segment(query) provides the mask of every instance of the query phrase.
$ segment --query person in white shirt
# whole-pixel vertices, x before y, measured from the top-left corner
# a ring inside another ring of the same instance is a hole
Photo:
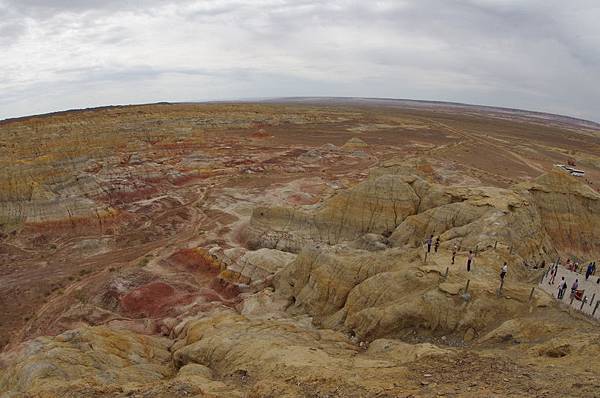
[[[506,262],[505,261],[501,269],[500,276],[502,282],[503,282],[508,270],[508,267]]]

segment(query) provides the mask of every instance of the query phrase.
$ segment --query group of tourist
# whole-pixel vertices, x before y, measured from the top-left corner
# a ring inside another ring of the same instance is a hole
[[[549,275],[548,284],[553,286],[561,263],[559,258],[551,268],[548,273]],[[559,282],[558,287],[557,297],[560,301],[563,299],[567,290],[568,286],[564,276],[563,276]],[[565,263],[565,268],[570,271],[575,272],[581,271],[579,263],[568,258]],[[596,262],[590,262],[585,269],[585,280],[587,280],[596,273]],[[579,280],[577,277],[571,286],[571,293],[570,297],[576,296],[578,294],[579,284]],[[600,285],[600,278],[599,276],[596,282]]]
[[[427,242],[427,253],[430,253],[431,251],[432,245],[433,245],[435,253],[437,253],[440,245],[440,239],[439,235],[435,240],[435,243],[434,240],[434,236],[433,234],[427,239],[426,244]]]
[[[572,261],[568,258],[565,267],[569,270],[578,273],[581,271],[583,271],[583,267],[580,268],[580,263],[576,261]],[[594,261],[595,262],[590,262],[585,269],[586,270],[585,275],[587,281],[591,275],[592,276],[595,275],[596,271],[596,262]]]
[[[570,260],[572,259],[567,259],[565,263],[565,268],[570,271],[577,273],[579,273],[585,269],[585,280],[587,281],[591,277],[596,275],[597,267],[595,261],[589,263],[585,268],[580,266],[579,262]],[[555,266],[557,269],[560,264],[560,260],[559,258]],[[596,282],[600,285],[600,275]]]
[[[548,283],[550,285],[555,285],[555,279],[557,275],[560,263],[558,260],[550,269],[548,273],[549,274]],[[568,286],[565,280],[564,275],[559,282],[557,298],[560,300],[562,300],[566,291]],[[576,290],[577,290],[578,286],[578,280],[576,279],[572,286],[571,294],[573,295]]]
[[[559,258],[551,267],[548,273],[548,284],[553,285],[556,283],[556,279],[561,263]],[[431,253],[432,249],[436,254],[440,246],[440,237],[434,238],[433,233],[426,241],[427,249],[427,253]],[[560,301],[563,299],[568,288],[567,282],[564,276],[559,280],[557,297]],[[578,262],[567,259],[564,266],[568,270],[574,272],[579,272],[584,270]],[[585,269],[585,280],[587,281],[591,276],[595,276],[597,268],[596,262],[590,262]],[[470,272],[474,262],[475,253],[469,249],[466,262],[466,271]],[[501,289],[508,272],[508,265],[505,261],[500,270]],[[571,286],[570,297],[577,297],[579,286],[579,280],[577,277]],[[456,243],[452,248],[452,255],[451,264],[454,265],[456,256],[460,248]],[[544,259],[539,268],[545,268],[546,262]],[[600,278],[599,276],[596,283],[600,284]],[[538,269],[538,266],[533,267]]]
[[[570,257],[566,262],[565,264],[565,268],[573,272],[578,272],[579,270],[579,262],[575,261],[571,261]],[[560,260],[559,261],[560,263]]]
[[[427,253],[430,253],[433,246],[434,252],[437,253],[440,245],[440,239],[439,235],[434,241],[434,236],[433,234],[426,240],[427,248]],[[459,246],[456,244],[454,244],[452,250],[452,255],[451,264],[454,265],[456,256],[459,250]],[[470,271],[474,256],[472,251],[470,250],[468,255],[467,264],[467,271]]]
[[[435,253],[437,253],[440,245],[440,239],[439,235],[435,240],[432,233],[425,242],[427,246],[427,253],[431,253],[431,249],[433,248]],[[473,250],[469,250],[467,257],[466,267],[468,272],[470,272],[473,265],[475,255]],[[454,244],[452,250],[452,257],[451,264],[454,265],[456,256],[460,248],[457,244]],[[508,269],[507,263],[505,262],[501,270],[501,279],[503,280],[507,273]]]

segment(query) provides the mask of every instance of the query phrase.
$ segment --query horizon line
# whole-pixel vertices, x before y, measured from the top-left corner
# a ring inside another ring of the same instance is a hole
[[[562,114],[517,108],[489,105],[475,104],[451,101],[419,99],[384,97],[365,97],[343,96],[285,96],[283,97],[250,97],[233,99],[213,100],[185,101],[162,101],[138,103],[101,105],[84,108],[72,108],[44,113],[5,118],[0,120],[0,125],[21,121],[33,118],[39,118],[48,117],[70,113],[93,111],[115,108],[160,105],[206,104],[228,103],[232,104],[239,103],[259,103],[283,101],[337,100],[372,101],[400,101],[417,103],[421,104],[446,105],[469,108],[483,108],[503,112],[516,112],[531,116],[540,116],[544,115],[558,117],[577,122],[594,125],[595,128],[600,128],[600,122],[588,119]]]

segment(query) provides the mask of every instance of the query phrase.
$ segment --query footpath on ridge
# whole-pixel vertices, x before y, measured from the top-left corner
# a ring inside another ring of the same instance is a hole
[[[549,271],[539,284],[540,288],[550,294],[557,300],[558,291],[563,276],[567,284],[567,289],[561,301],[560,302],[596,319],[600,319],[600,306],[596,309],[597,304],[600,299],[600,284],[597,283],[599,275],[590,276],[586,282],[585,275],[571,271],[559,265],[555,279],[553,284],[550,284],[551,276]],[[572,299],[571,294],[571,287],[576,279],[578,280],[578,290],[585,290],[581,300]],[[597,311],[594,313],[594,308]]]

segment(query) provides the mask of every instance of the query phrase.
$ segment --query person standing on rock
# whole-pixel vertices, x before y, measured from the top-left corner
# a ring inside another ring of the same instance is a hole
[[[436,239],[435,243],[434,248],[435,253],[437,253],[440,245],[440,239],[439,235]]]
[[[467,272],[470,272],[472,263],[473,261],[474,255],[472,250],[469,250],[469,252],[467,260]]]
[[[433,234],[427,239],[426,244],[427,242],[427,253],[430,253],[432,244],[433,242]]]
[[[559,285],[558,296],[556,297],[560,300],[562,300],[564,296],[564,294],[567,288],[567,284],[563,276],[562,278]]]
[[[454,265],[455,263],[455,259],[458,249],[457,243],[453,245],[452,255],[452,259],[451,264]]]
[[[504,263],[501,269],[500,276],[501,282],[503,285],[504,281],[504,280],[508,270],[507,262],[504,262]]]

